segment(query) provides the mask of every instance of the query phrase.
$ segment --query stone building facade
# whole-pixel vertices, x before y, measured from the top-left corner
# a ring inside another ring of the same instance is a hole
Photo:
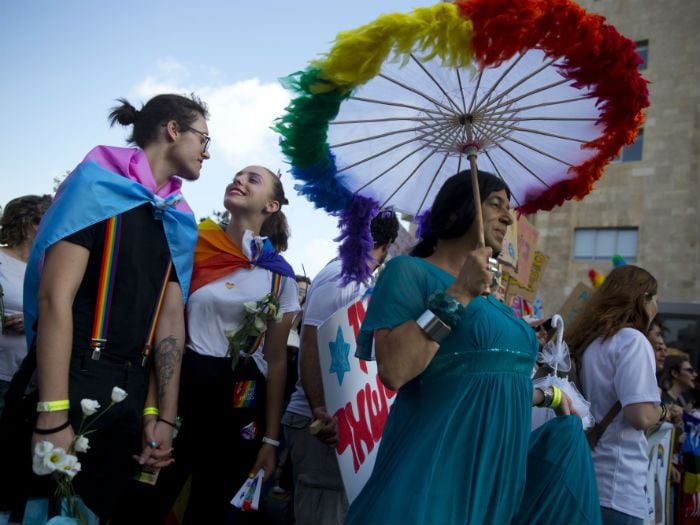
[[[646,67],[642,73],[649,82],[650,101],[641,141],[641,160],[615,162],[610,165],[592,193],[581,202],[570,202],[550,212],[538,214],[531,218],[540,232],[538,248],[550,257],[541,293],[545,314],[555,313],[578,282],[590,283],[587,274],[592,267],[604,275],[612,269],[610,258],[585,258],[586,246],[576,246],[577,230],[586,229],[591,232],[625,230],[636,234],[636,253],[627,261],[650,270],[659,280],[660,311],[670,330],[667,338],[670,343],[692,352],[696,365],[700,354],[698,335],[700,319],[700,116],[700,3],[695,0],[578,0],[585,9],[601,14],[624,35],[638,43],[640,51],[647,54]]]

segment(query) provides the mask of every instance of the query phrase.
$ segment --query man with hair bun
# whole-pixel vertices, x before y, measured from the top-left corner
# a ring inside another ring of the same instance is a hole
[[[299,354],[299,378],[282,421],[290,449],[294,482],[294,512],[296,525],[342,525],[349,507],[339,470],[334,448],[338,438],[337,422],[326,410],[320,371],[320,365],[317,341],[317,329],[337,310],[363,297],[367,291],[369,283],[350,283],[344,286],[341,275],[342,261],[338,257],[327,264],[313,280],[308,293],[302,322],[301,343]],[[399,224],[395,213],[390,210],[379,211],[370,224],[373,243],[371,271],[380,266],[386,259],[390,245],[397,239]],[[313,436],[309,430],[312,420],[317,421],[318,430]]]
[[[134,127],[128,141],[137,148],[98,146],[91,151],[62,184],[37,233],[29,260],[24,292],[25,326],[29,353],[12,381],[0,427],[0,443],[7,458],[0,488],[0,508],[21,515],[29,498],[54,496],[55,486],[51,478],[32,474],[32,453],[36,444],[44,441],[68,451],[82,420],[81,399],[95,399],[103,410],[110,405],[112,387],[121,387],[128,396],[91,424],[89,451],[77,455],[83,469],[73,480],[73,487],[90,512],[107,522],[114,514],[129,481],[140,466],[165,467],[171,463],[173,425],[177,414],[179,375],[184,342],[184,307],[190,282],[194,244],[197,236],[195,217],[179,191],[183,180],[198,180],[204,160],[208,159],[207,107],[194,96],[161,94],[150,99],[139,111],[124,98],[110,111],[109,122]]]

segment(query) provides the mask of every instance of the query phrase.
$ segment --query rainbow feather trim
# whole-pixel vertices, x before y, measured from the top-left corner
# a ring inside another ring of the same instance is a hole
[[[581,199],[590,192],[606,166],[619,152],[624,145],[633,143],[649,102],[647,84],[636,69],[639,62],[634,43],[621,35],[600,16],[588,13],[571,0],[463,0],[414,10],[410,13],[382,15],[372,22],[354,30],[340,33],[330,51],[304,71],[296,73],[282,80],[283,85],[296,93],[285,114],[275,122],[274,129],[279,132],[281,149],[292,165],[292,175],[300,182],[295,188],[317,206],[335,215],[352,205],[353,194],[344,183],[345,174],[338,174],[335,158],[327,141],[329,124],[338,114],[341,104],[350,97],[354,89],[375,77],[387,60],[408,61],[410,52],[423,61],[438,57],[447,67],[487,67],[497,65],[528,49],[541,49],[547,56],[565,59],[559,71],[577,86],[589,88],[598,101],[602,131],[600,136],[581,146],[596,152],[580,165],[569,168],[571,178],[557,183],[520,204],[519,212],[526,213],[552,209],[569,199]],[[354,213],[367,212],[375,206],[356,206],[343,217],[344,223],[369,223],[366,217],[350,217]],[[343,254],[343,273],[358,278],[366,272],[351,267]],[[352,235],[344,235],[343,243],[356,247],[364,244]],[[354,256],[352,264],[358,264],[362,256]],[[367,237],[367,231],[357,235]]]

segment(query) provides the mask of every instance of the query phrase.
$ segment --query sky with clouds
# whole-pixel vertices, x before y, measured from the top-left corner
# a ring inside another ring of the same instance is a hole
[[[306,66],[308,61],[327,50],[338,31],[355,28],[385,12],[408,11],[421,5],[420,0],[354,0],[350,2],[321,2],[316,0],[252,2],[233,0],[202,0],[195,2],[164,0],[105,2],[90,0],[1,0],[0,9],[0,66],[4,79],[0,86],[4,109],[0,137],[0,206],[19,195],[52,192],[53,179],[72,169],[94,145],[124,145],[129,129],[108,126],[107,115],[116,98],[124,97],[138,107],[152,96],[161,92],[196,93],[210,106],[211,160],[205,162],[200,181],[185,184],[184,193],[198,218],[222,208],[223,189],[234,173],[247,164],[259,164],[286,172],[287,166],[279,150],[277,136],[270,129],[271,122],[282,113],[290,97],[277,80]],[[292,177],[286,173],[282,178],[291,202],[286,210],[292,231],[289,251],[285,254],[297,271],[314,276],[335,253],[336,220],[295,194]]]

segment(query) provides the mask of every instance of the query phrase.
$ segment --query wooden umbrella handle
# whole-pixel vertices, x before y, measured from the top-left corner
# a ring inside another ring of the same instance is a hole
[[[470,167],[475,209],[475,216],[478,232],[478,243],[477,248],[481,248],[485,247],[484,229],[478,177],[478,171],[476,159],[476,153],[469,152],[471,153],[467,156],[470,162]]]

